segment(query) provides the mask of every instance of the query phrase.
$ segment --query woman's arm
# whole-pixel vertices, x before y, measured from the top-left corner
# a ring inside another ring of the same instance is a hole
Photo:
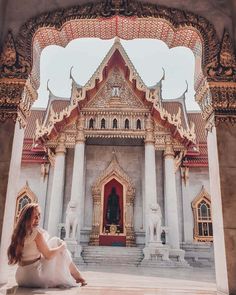
[[[65,242],[61,242],[63,243],[59,246],[54,248],[49,248],[44,238],[42,233],[40,232],[38,232],[36,237],[35,240],[36,244],[38,249],[46,259],[51,259],[58,253],[66,249],[66,245]]]

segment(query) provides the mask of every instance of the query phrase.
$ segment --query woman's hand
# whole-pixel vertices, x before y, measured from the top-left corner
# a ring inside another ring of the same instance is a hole
[[[44,238],[42,233],[38,232],[38,233],[35,239],[36,244],[38,249],[43,256],[47,259],[51,259],[58,253],[63,252],[66,248],[66,243],[62,240],[59,242],[57,247],[49,248],[49,247],[46,242]]]
[[[65,249],[66,251],[67,246],[65,242],[63,241],[61,241],[61,243],[59,247],[60,247],[60,252],[64,251]]]

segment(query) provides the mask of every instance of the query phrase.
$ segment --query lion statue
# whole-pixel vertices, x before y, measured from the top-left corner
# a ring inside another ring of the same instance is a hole
[[[149,237],[149,242],[161,242],[160,238],[161,234],[161,223],[162,215],[160,207],[158,204],[159,203],[154,203],[150,205],[150,207],[148,219]]]
[[[66,234],[65,238],[68,239],[76,239],[76,234],[79,220],[78,219],[78,204],[76,201],[70,200],[72,201],[69,201],[66,212],[66,222],[65,226]]]

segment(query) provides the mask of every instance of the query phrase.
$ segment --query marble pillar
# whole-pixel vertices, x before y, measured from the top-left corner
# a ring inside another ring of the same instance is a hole
[[[59,223],[61,223],[64,188],[65,166],[65,156],[66,152],[65,143],[65,135],[66,134],[62,133],[59,138],[57,147],[56,148],[55,162],[53,178],[52,189],[51,194],[49,211],[48,220],[48,231],[51,236],[57,236],[58,234],[58,227]]]
[[[166,142],[166,146],[164,154],[164,165],[165,183],[164,187],[165,203],[166,222],[167,222],[166,226],[168,227],[168,236],[169,246],[173,249],[180,249],[179,229],[178,216],[177,198],[176,185],[175,172],[174,151],[171,142],[170,138],[167,138]]]
[[[189,168],[187,167],[181,167],[181,175],[182,183],[181,181],[182,187],[182,194],[183,214],[184,234],[183,241],[186,243],[192,243],[193,241],[193,229],[194,225],[193,220],[193,212],[191,207],[191,203],[189,195]]]
[[[4,123],[6,127],[9,123],[11,127],[13,122],[15,126],[14,132],[14,136],[12,144],[8,140],[12,138],[7,136],[1,142],[1,148],[4,152],[4,147],[8,147],[13,146],[9,152],[11,157],[9,170],[7,187],[6,194],[5,208],[4,212],[1,238],[0,253],[0,284],[7,282],[8,274],[8,270],[7,249],[10,243],[14,222],[15,213],[16,199],[18,187],[18,182],[20,174],[21,164],[21,159],[23,146],[24,134],[24,129],[20,127],[18,122],[15,123],[13,121],[7,122]],[[3,176],[5,175],[6,171],[4,171]],[[3,185],[2,180],[1,181],[1,185]]]
[[[236,294],[236,262],[236,224],[235,220],[236,204],[236,196],[234,184],[234,180],[236,176],[236,157],[234,151],[236,140],[236,132],[232,130],[229,126],[220,126],[216,128],[212,127],[211,131],[208,131],[207,139],[210,183],[210,190],[212,198],[212,214],[213,224],[214,246],[215,266],[217,290],[225,294]],[[229,292],[230,279],[233,291],[234,292]]]
[[[41,172],[40,183],[40,187],[42,188],[40,192],[39,204],[41,208],[41,214],[40,227],[41,225],[44,229],[45,227],[45,223],[44,225],[45,220],[46,204],[47,193],[48,187],[49,176],[50,164],[48,163],[44,163],[42,164],[41,165]]]
[[[1,141],[0,148],[0,171],[1,175],[0,190],[0,236],[1,238],[3,221],[4,212],[6,197],[8,181],[9,172],[11,160],[12,152],[12,148],[14,137],[15,123],[13,120],[9,119],[4,122],[1,122],[0,127],[0,143]]]
[[[151,204],[156,204],[157,202],[157,198],[156,177],[155,150],[153,134],[153,122],[152,120],[149,116],[146,121],[146,128],[145,149],[145,207],[145,227],[146,237],[145,242],[146,246],[147,246],[149,239],[148,219],[150,207]]]
[[[83,227],[84,197],[84,172],[85,150],[85,138],[83,129],[84,127],[84,117],[81,116],[78,121],[77,128],[77,133],[75,146],[74,157],[73,168],[72,183],[71,194],[71,198],[70,200],[77,203],[78,209],[77,207],[78,212],[79,220],[77,231],[77,239],[79,243],[80,241],[80,232],[82,225]]]

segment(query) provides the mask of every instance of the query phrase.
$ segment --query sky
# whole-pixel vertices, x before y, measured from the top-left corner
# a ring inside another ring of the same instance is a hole
[[[186,89],[188,83],[188,91],[186,94],[186,106],[188,110],[200,110],[198,105],[194,100],[194,69],[195,63],[194,56],[191,50],[185,47],[177,47],[169,49],[167,45],[162,41],[151,39],[136,39],[134,40],[120,40],[122,45],[146,86],[153,86],[163,77],[163,68],[165,72],[165,78],[162,82],[162,95],[163,99],[174,99],[180,97]],[[47,89],[47,81],[50,89],[53,94],[59,97],[70,97],[71,89],[70,69],[72,72],[73,77],[78,84],[83,85],[87,82],[96,70],[111,47],[114,43],[114,39],[108,40],[103,40],[96,38],[84,38],[71,41],[65,48],[59,46],[53,45],[47,47],[42,51],[40,61],[40,87],[38,91],[38,99],[32,107],[47,107],[49,93]]]

